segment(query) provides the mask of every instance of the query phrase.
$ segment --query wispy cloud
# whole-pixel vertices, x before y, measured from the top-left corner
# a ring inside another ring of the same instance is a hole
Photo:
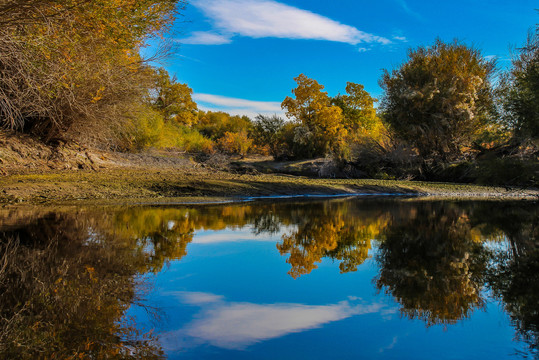
[[[193,94],[193,98],[198,104],[200,109],[207,111],[222,111],[227,112],[233,115],[247,115],[245,116],[253,117],[259,114],[268,115],[276,114],[282,116],[284,115],[280,102],[245,100],[247,99],[234,98],[217,95],[200,93]]]
[[[397,2],[401,7],[407,14],[412,16],[418,19],[422,20],[423,18],[420,14],[410,9],[408,5],[405,0],[396,0]]]
[[[184,44],[188,44],[209,45],[219,45],[231,43],[232,41],[229,37],[219,34],[211,32],[196,31],[192,33],[189,37],[176,41]]]
[[[175,57],[179,57],[179,58],[195,62],[202,63],[204,63],[200,60],[195,58],[190,57],[180,54],[174,54]]]
[[[380,353],[382,353],[386,351],[386,350],[390,350],[394,348],[398,341],[398,337],[394,337],[392,340],[392,342],[388,345],[380,349],[379,350]]]
[[[328,323],[345,319],[357,315],[379,312],[383,305],[377,304],[365,305],[353,303],[351,299],[328,305],[312,305],[288,303],[272,304],[259,304],[244,302],[228,302],[221,297],[213,294],[182,292],[171,294],[179,298],[180,302],[201,307],[201,312],[195,316],[194,320],[181,329],[164,335],[164,346],[172,351],[177,350],[191,339],[196,342],[208,344],[227,349],[243,349],[258,342],[280,337],[292,333],[296,333],[320,327]]]
[[[407,38],[403,36],[393,36],[392,38],[395,40],[405,42],[407,42]]]
[[[223,37],[222,42],[236,35],[254,38],[263,38],[267,37],[293,39],[300,39],[323,40],[346,43],[354,45],[361,43],[374,43],[387,44],[392,43],[389,39],[362,31],[352,26],[347,25],[315,13],[270,0],[196,0],[192,3],[201,10],[212,22],[215,28]],[[204,39],[204,33],[200,32],[179,42],[196,43],[197,37]]]

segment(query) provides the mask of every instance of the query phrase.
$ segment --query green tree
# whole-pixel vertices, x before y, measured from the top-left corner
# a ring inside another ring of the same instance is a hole
[[[511,129],[513,129],[515,137],[520,140],[533,139],[539,139],[539,27],[528,34],[527,42],[523,47],[519,49],[517,56],[513,59],[506,86],[502,87],[504,94],[504,101],[505,119]]]
[[[385,70],[380,83],[385,92],[381,105],[385,120],[399,137],[414,146],[423,158],[447,161],[455,160],[461,156],[466,147],[470,145],[475,134],[488,121],[492,108],[492,94],[490,81],[494,70],[494,62],[486,60],[478,50],[464,45],[458,42],[445,43],[437,39],[432,46],[409,50],[407,62],[392,72]]]
[[[267,116],[259,114],[253,123],[253,138],[255,143],[260,146],[267,146],[271,155],[275,158],[278,158],[283,151],[282,147],[283,145],[283,131],[285,123],[281,117],[275,115],[271,116]]]

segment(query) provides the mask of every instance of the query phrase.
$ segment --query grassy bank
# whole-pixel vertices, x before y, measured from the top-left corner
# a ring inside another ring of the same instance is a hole
[[[104,171],[60,171],[38,174],[23,174],[0,177],[0,203],[54,203],[77,202],[81,201],[150,203],[159,202],[197,202],[202,201],[237,200],[248,197],[308,194],[327,195],[364,193],[369,194],[379,193],[421,195],[453,197],[486,197],[539,198],[539,192],[535,190],[512,189],[471,185],[381,180],[333,179],[318,179],[272,174],[249,175],[245,174],[235,174],[202,168],[186,170],[171,169],[117,168]]]

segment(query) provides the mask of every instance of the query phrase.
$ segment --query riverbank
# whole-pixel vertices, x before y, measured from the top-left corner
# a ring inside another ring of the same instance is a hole
[[[239,200],[252,197],[307,195],[370,194],[397,194],[445,197],[533,199],[539,199],[539,191],[461,184],[381,180],[347,179],[319,179],[273,174],[236,174],[212,169],[194,168],[189,171],[177,169],[133,168],[118,168],[99,171],[90,171],[86,170],[56,171],[38,174],[21,174],[0,177],[0,204],[27,203],[66,203],[85,201],[104,203],[110,202],[153,203],[182,202],[211,202],[229,200]]]
[[[231,167],[231,159],[217,155],[204,159],[197,159],[190,155],[178,152],[153,150],[140,153],[120,153],[86,148],[76,144],[60,144],[54,147],[45,146],[29,136],[17,136],[0,132],[0,204],[29,203],[77,203],[82,202],[115,203],[181,203],[226,201],[260,197],[310,195],[379,194],[396,194],[445,197],[539,199],[539,191],[464,184],[382,180],[350,179],[325,179],[312,176],[290,175],[290,168],[298,173],[298,164],[288,164],[286,170],[282,165],[263,161],[264,167],[254,166],[248,160],[236,161]]]

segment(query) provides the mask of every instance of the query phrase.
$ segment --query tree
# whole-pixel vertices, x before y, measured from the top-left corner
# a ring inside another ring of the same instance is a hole
[[[288,117],[302,123],[302,129],[299,129],[296,136],[297,141],[307,147],[309,156],[323,156],[329,153],[340,154],[344,147],[344,142],[347,132],[342,123],[342,110],[337,106],[331,105],[327,92],[323,92],[324,86],[319,84],[316,80],[309,78],[301,74],[294,79],[297,83],[297,87],[292,91],[296,98],[286,97],[281,105],[286,111],[287,118]]]
[[[225,136],[225,132],[237,133],[243,131],[250,132],[252,124],[250,119],[246,116],[231,115],[222,111],[217,112],[207,111],[209,112],[199,111],[196,128],[201,134],[213,140],[217,140]]]
[[[533,139],[539,139],[539,27],[537,27],[534,32],[530,32],[525,46],[520,49],[517,56],[513,60],[507,83],[503,88],[504,94],[504,101],[505,119],[509,126],[514,132],[515,137],[520,140]]]
[[[368,92],[364,90],[364,85],[348,82],[346,88],[346,95],[338,95],[331,99],[331,104],[340,107],[343,113],[344,125],[347,129],[350,136],[355,140],[362,136],[379,137],[381,131],[383,127],[381,120],[377,117],[374,105],[378,100],[370,96]]]
[[[383,240],[376,258],[381,269],[376,284],[377,288],[393,296],[401,305],[401,313],[408,318],[424,320],[427,325],[442,324],[453,324],[462,319],[468,317],[475,309],[484,307],[484,299],[481,293],[485,270],[487,265],[481,238],[475,238],[470,224],[468,212],[459,205],[433,202],[419,205],[402,217],[395,217],[392,223],[383,233]]]
[[[192,89],[186,84],[178,83],[176,76],[171,77],[165,69],[161,68],[155,71],[155,80],[154,97],[151,101],[152,105],[161,112],[166,120],[173,120],[183,125],[190,126],[196,121],[197,104],[192,99]]]
[[[235,154],[239,155],[243,158],[251,147],[253,140],[249,139],[246,132],[243,130],[236,133],[226,131],[222,138],[219,139],[218,144],[221,149],[225,152],[231,154]]]
[[[32,131],[46,140],[70,137],[66,134],[78,135],[108,141],[132,104],[140,102],[151,81],[147,71],[148,65],[139,52],[148,39],[157,37],[172,24],[177,10],[181,8],[182,0],[98,0],[94,1],[82,0],[6,0],[0,6],[1,23],[0,33],[0,126],[16,130]]]
[[[438,39],[429,47],[421,47],[408,51],[408,61],[399,68],[390,73],[385,69],[380,84],[385,92],[381,105],[385,120],[399,137],[414,146],[423,158],[445,161],[452,161],[462,155],[465,147],[470,145],[474,135],[487,121],[492,109],[492,96],[490,80],[494,69],[494,62],[485,60],[479,51],[455,41],[451,43],[445,43]]]
[[[291,268],[288,274],[295,278],[309,273],[316,268],[323,258],[329,258],[338,262],[341,273],[352,272],[368,258],[372,240],[377,239],[383,230],[387,226],[389,217],[386,211],[379,211],[365,210],[364,204],[337,201],[324,203],[311,203],[301,207],[293,203],[293,212],[297,217],[293,220],[294,229],[283,234],[281,242],[276,245],[281,255],[290,255],[286,262],[290,264]],[[280,211],[281,219],[287,219]]]
[[[260,115],[257,115],[253,124],[253,139],[256,144],[262,146],[267,146],[271,155],[276,159],[283,151],[282,147],[283,143],[282,138],[283,134],[282,134],[285,122],[281,117],[275,115],[271,116]]]

